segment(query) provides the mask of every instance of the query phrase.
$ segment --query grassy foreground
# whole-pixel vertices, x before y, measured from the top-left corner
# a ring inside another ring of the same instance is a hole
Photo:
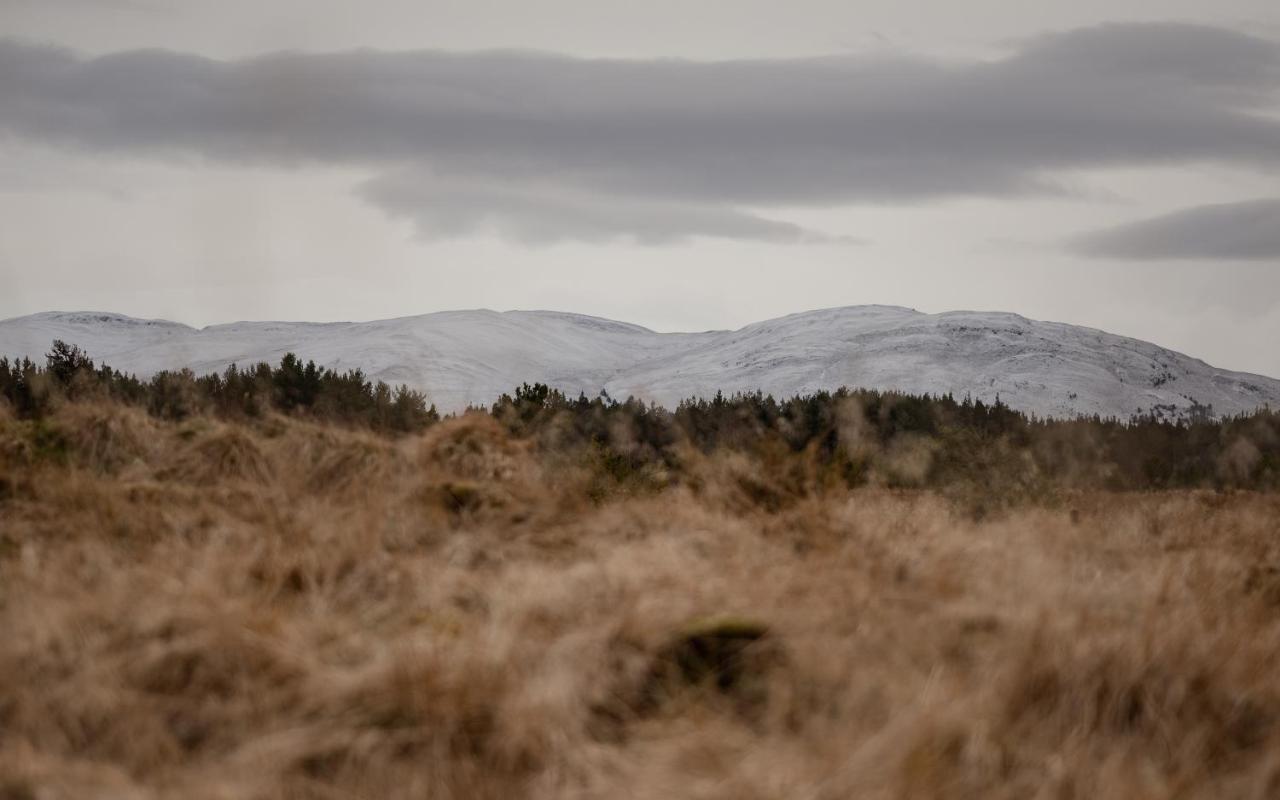
[[[62,798],[1125,798],[1267,798],[1280,792],[1280,494],[1231,491],[1065,492],[1050,502],[1018,502],[982,516],[937,492],[869,487],[780,494],[761,461],[741,453],[683,453],[681,480],[647,480],[644,490],[601,493],[598,462],[540,449],[485,414],[465,415],[398,439],[271,414],[246,422],[198,416],[173,423],[113,402],[66,403],[44,419],[21,420],[0,409],[0,799]]]

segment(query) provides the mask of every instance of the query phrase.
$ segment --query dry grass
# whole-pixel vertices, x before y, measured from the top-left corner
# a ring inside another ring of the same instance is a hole
[[[1078,495],[1059,508],[1023,507],[977,522],[936,495],[868,490],[778,500],[766,473],[739,458],[692,460],[686,487],[592,504],[590,468],[543,458],[483,416],[450,421],[417,438],[392,441],[278,418],[248,427],[201,419],[168,425],[123,408],[67,406],[43,424],[0,419],[0,798],[851,798],[1264,798],[1280,796],[1280,497],[1245,494]]]

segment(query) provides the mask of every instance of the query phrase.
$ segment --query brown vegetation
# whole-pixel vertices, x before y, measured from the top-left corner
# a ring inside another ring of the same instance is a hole
[[[623,476],[598,450],[545,448],[489,415],[470,414],[400,439],[267,413],[244,421],[198,415],[170,422],[124,404],[69,402],[34,420],[0,410],[0,798],[814,798],[1263,798],[1280,796],[1280,495],[1239,491],[1115,492],[1069,490],[974,511],[976,500],[873,481],[855,489],[805,470],[804,454],[771,459],[766,452],[679,450],[678,475],[653,462]],[[901,456],[907,470],[925,442]]]

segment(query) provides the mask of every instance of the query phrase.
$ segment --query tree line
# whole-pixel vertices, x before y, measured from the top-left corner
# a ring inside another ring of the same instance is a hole
[[[1266,408],[1244,415],[1216,419],[1210,407],[1195,404],[1179,418],[1158,411],[1120,419],[1096,416],[1071,419],[1041,418],[1014,410],[1000,401],[845,388],[780,399],[758,392],[684,400],[672,411],[633,399],[620,402],[606,396],[573,398],[539,383],[501,397],[491,411],[516,435],[536,438],[551,450],[590,444],[611,473],[622,482],[657,466],[678,472],[684,447],[708,454],[722,449],[746,452],[770,469],[774,478],[811,485],[880,485],[923,488],[970,487],[1015,498],[1078,489],[1147,490],[1183,488],[1280,490],[1280,412]]]
[[[26,359],[0,358],[0,394],[19,417],[39,418],[63,401],[105,399],[142,407],[158,418],[177,420],[204,413],[231,418],[253,418],[273,410],[366,427],[386,434],[419,432],[440,419],[434,406],[428,406],[424,395],[403,385],[393,388],[383,381],[371,382],[359,368],[342,372],[316,366],[313,360],[304,363],[292,353],[285,354],[277,367],[261,362],[243,369],[231,364],[224,372],[198,375],[189,370],[161,371],[147,381],[94,362],[79,347],[55,339],[43,366]]]
[[[979,486],[1016,496],[1066,488],[1133,490],[1184,488],[1280,489],[1280,413],[1267,409],[1220,420],[1207,407],[1193,406],[1192,413],[1175,418],[1158,411],[1123,420],[1111,418],[1044,419],[1018,412],[999,401],[844,388],[781,399],[758,392],[689,399],[670,410],[632,398],[569,396],[542,383],[523,384],[488,407],[467,412],[491,414],[515,437],[531,439],[545,452],[587,458],[608,484],[616,487],[682,475],[690,452],[740,451],[751,456],[779,480],[815,485],[931,487]],[[0,396],[19,417],[39,418],[65,400],[110,400],[143,408],[156,417],[173,420],[201,414],[242,419],[278,412],[362,427],[390,435],[420,432],[441,418],[420,392],[369,380],[359,368],[339,373],[287,353],[275,367],[265,363],[198,376],[188,370],[160,372],[146,381],[92,361],[79,347],[55,340],[44,364],[0,358]]]

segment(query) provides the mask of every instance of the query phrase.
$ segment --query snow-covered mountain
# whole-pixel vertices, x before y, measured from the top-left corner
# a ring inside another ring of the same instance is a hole
[[[0,321],[0,354],[41,359],[54,338],[78,344],[97,360],[144,377],[159,370],[187,367],[201,373],[263,361],[276,362],[287,351],[336,369],[362,368],[371,378],[418,387],[443,411],[489,403],[522,382],[545,382],[572,394],[635,396],[671,407],[684,397],[760,390],[780,397],[843,386],[968,395],[990,402],[998,396],[1013,408],[1044,415],[1098,414],[1120,416],[1160,408],[1175,414],[1198,402],[1221,414],[1246,412],[1265,404],[1280,408],[1280,380],[1217,369],[1201,361],[1149,343],[1078,326],[1030,320],[1014,314],[959,311],[932,315],[901,307],[859,306],[800,313],[730,331],[659,333],[634,325],[581,315],[540,311],[458,311],[360,323],[240,322],[197,329],[168,321],[136,319],[112,313],[51,312]]]

